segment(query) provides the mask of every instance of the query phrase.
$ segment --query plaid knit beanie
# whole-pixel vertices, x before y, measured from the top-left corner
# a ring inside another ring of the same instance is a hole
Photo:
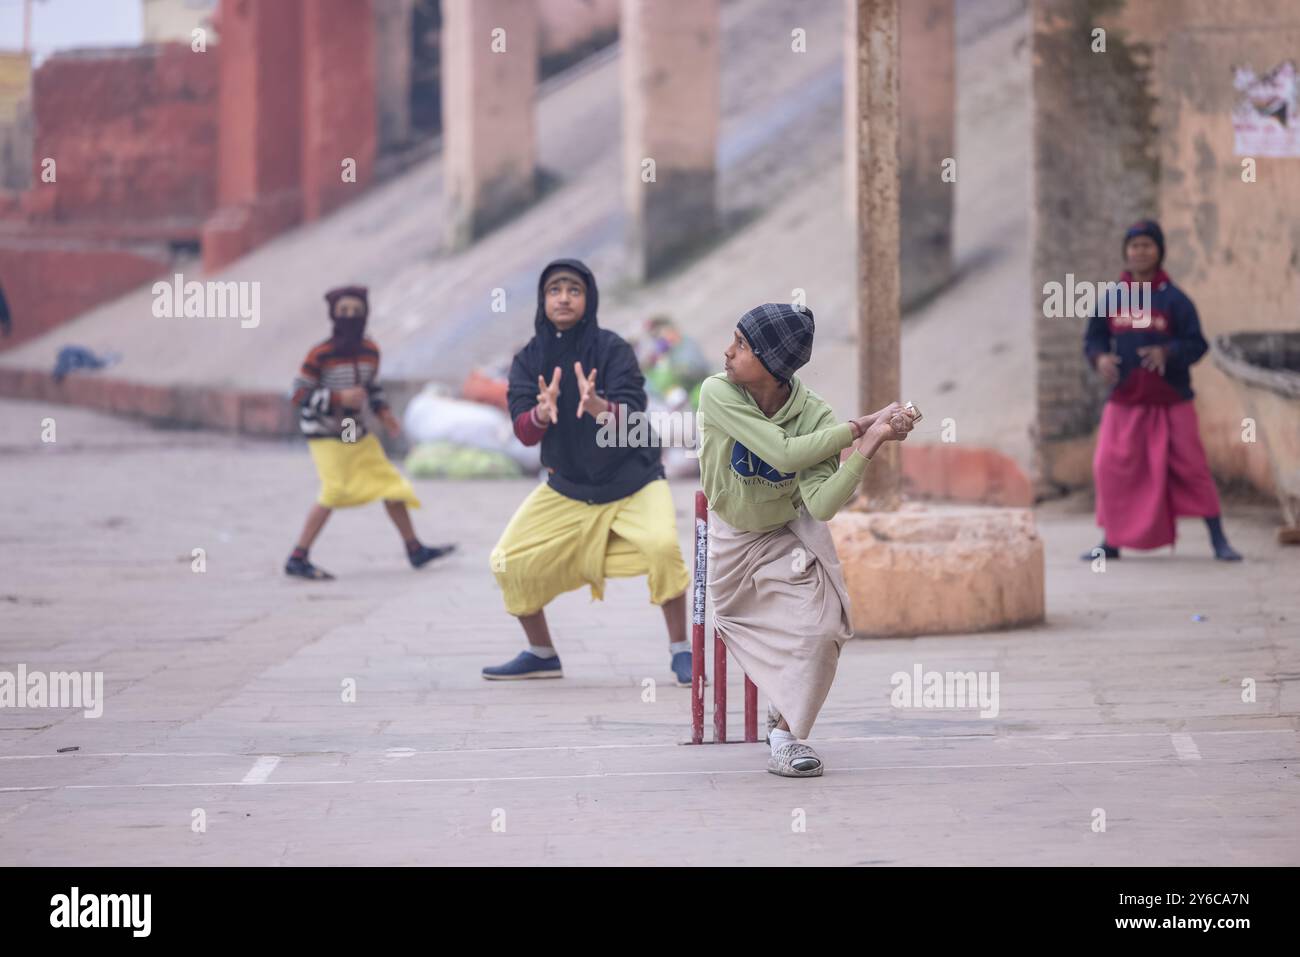
[[[810,360],[814,333],[814,316],[810,308],[781,303],[765,303],[746,312],[738,322],[738,328],[747,339],[753,352],[768,372],[781,383],[788,383],[794,372]]]

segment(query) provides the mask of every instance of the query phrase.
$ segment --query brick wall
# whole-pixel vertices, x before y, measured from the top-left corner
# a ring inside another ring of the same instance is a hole
[[[107,246],[70,239],[35,239],[28,233],[17,231],[0,232],[0,278],[12,317],[12,336],[0,339],[0,350],[11,348],[48,331],[83,312],[121,295],[165,272],[170,267],[170,256],[166,246],[145,247]]]
[[[56,160],[57,182],[33,184],[44,194],[42,208],[56,222],[112,223],[129,220],[136,230],[152,221],[165,224],[169,235],[181,227],[197,238],[200,224],[214,207],[216,187],[217,114],[216,109],[217,60],[215,52],[195,53],[185,44],[169,44],[123,50],[71,52],[53,55],[35,73],[33,83],[36,177],[40,174],[39,161],[47,157]]]

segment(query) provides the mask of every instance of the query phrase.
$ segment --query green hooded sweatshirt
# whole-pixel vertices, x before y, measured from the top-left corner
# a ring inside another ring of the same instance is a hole
[[[865,474],[868,459],[857,450],[840,466],[839,453],[854,441],[850,424],[838,420],[825,400],[804,386],[797,376],[791,376],[791,396],[780,410],[768,418],[747,391],[720,373],[706,379],[700,389],[698,424],[702,485],[710,506],[725,522],[742,531],[762,532],[778,528],[796,518],[800,504],[818,521],[828,521],[852,496]]]

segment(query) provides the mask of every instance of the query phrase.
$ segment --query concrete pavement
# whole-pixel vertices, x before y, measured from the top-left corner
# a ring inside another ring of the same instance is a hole
[[[484,683],[477,669],[515,654],[522,638],[501,608],[486,556],[505,519],[531,483],[416,483],[427,506],[415,515],[426,541],[459,540],[456,558],[414,573],[379,507],[334,515],[312,557],[340,578],[321,584],[285,580],[279,568],[314,492],[314,473],[302,445],[244,442],[210,434],[155,431],[79,410],[0,402],[0,670],[103,671],[106,702],[98,720],[70,710],[0,708],[0,864],[1300,864],[1297,714],[1300,710],[1300,554],[1274,545],[1272,509],[1230,507],[1226,527],[1249,561],[1235,567],[1210,562],[1200,527],[1187,521],[1177,553],[1127,557],[1097,574],[1074,558],[1096,535],[1083,503],[1059,503],[1038,512],[1047,551],[1048,623],[1010,633],[852,642],[813,738],[829,768],[819,781],[784,781],[764,772],[764,745],[688,746],[689,692],[671,686],[661,618],[639,581],[611,581],[603,604],[575,592],[556,601],[550,618],[568,676],[555,682]],[[924,670],[998,673],[998,714],[891,707],[892,674]],[[674,490],[684,547],[692,489],[680,483]],[[731,668],[731,727],[740,728],[740,675]],[[40,421],[55,416],[57,442],[40,442]],[[206,572],[192,571],[193,548],[206,549]],[[1254,680],[1256,701],[1242,701],[1242,680]],[[347,680],[355,681],[355,703],[342,700]]]

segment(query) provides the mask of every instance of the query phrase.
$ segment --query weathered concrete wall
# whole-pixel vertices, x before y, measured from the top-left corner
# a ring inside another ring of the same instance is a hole
[[[411,138],[411,103],[413,54],[414,0],[374,0],[375,65],[375,88],[379,150],[383,152],[402,146]]]
[[[1245,64],[1261,74],[1286,59],[1300,59],[1300,10],[1289,0],[1034,0],[1034,309],[1039,359],[1040,492],[1088,484],[1097,418],[1105,391],[1081,358],[1083,320],[1042,318],[1042,284],[1071,272],[1081,279],[1113,279],[1122,269],[1121,239],[1125,226],[1144,215],[1161,220],[1167,239],[1166,269],[1197,305],[1206,338],[1237,330],[1297,328],[1300,316],[1300,158],[1256,158],[1257,182],[1243,183],[1241,158],[1234,154],[1232,111],[1237,99],[1231,67]],[[1267,492],[1273,488],[1262,446],[1241,441],[1243,409],[1233,387],[1206,357],[1192,372],[1202,439],[1219,480],[1244,480]],[[1091,52],[1093,27],[1106,28],[1106,53]]]
[[[543,63],[567,61],[580,56],[586,51],[617,36],[620,19],[620,0],[538,0],[539,54]]]
[[[1030,300],[1038,351],[1037,416],[1040,491],[1090,483],[1092,439],[1105,391],[1082,358],[1082,337],[1087,320],[1043,317],[1043,285],[1049,281],[1064,282],[1067,274],[1094,281],[1116,279],[1122,268],[1121,242],[1124,229],[1136,219],[1157,214],[1158,151],[1150,76],[1150,34],[1122,35],[1115,21],[1102,16],[1116,5],[1110,0],[1035,0],[1033,7],[1033,95],[1034,141],[1031,225],[1033,258]],[[1106,53],[1091,51],[1091,32],[1095,25],[1108,29]]]
[[[955,20],[952,0],[908,0],[900,5],[900,93],[903,113],[900,129],[900,188],[901,296],[905,306],[920,301],[946,283],[951,278],[953,211],[956,184],[942,179],[943,160],[956,157],[955,122]]]
[[[535,5],[525,0],[444,0],[442,32],[444,163],[447,204],[446,240],[451,248],[463,248],[531,202],[536,192],[535,98],[537,77],[537,25]]]
[[[1255,183],[1243,182],[1243,157],[1235,154],[1232,112],[1238,98],[1231,79],[1234,66],[1247,66],[1262,74],[1287,59],[1300,63],[1300,4],[1262,0],[1213,3],[1183,1],[1165,22],[1173,27],[1156,51],[1157,120],[1161,130],[1159,205],[1169,251],[1167,267],[1174,280],[1194,298],[1207,339],[1234,331],[1300,329],[1300,158],[1255,157]],[[1224,479],[1243,479],[1268,492],[1275,487],[1262,444],[1242,442],[1242,418],[1247,414],[1233,385],[1207,356],[1193,371],[1202,439],[1213,470]]]
[[[900,131],[900,186],[901,298],[904,309],[918,303],[942,287],[952,276],[952,237],[955,182],[944,182],[941,176],[943,160],[956,157],[956,60],[954,0],[903,0],[899,9],[900,89],[902,120]],[[857,215],[856,176],[858,142],[856,72],[856,34],[857,0],[846,0],[846,15],[844,64],[846,212],[851,218]]]
[[[694,244],[711,235],[717,227],[716,154],[720,116],[720,33],[718,0],[698,0],[690,5],[674,6],[647,0],[623,0],[621,28],[624,198],[628,213],[627,243],[632,274],[641,280],[649,279],[672,265]]]

